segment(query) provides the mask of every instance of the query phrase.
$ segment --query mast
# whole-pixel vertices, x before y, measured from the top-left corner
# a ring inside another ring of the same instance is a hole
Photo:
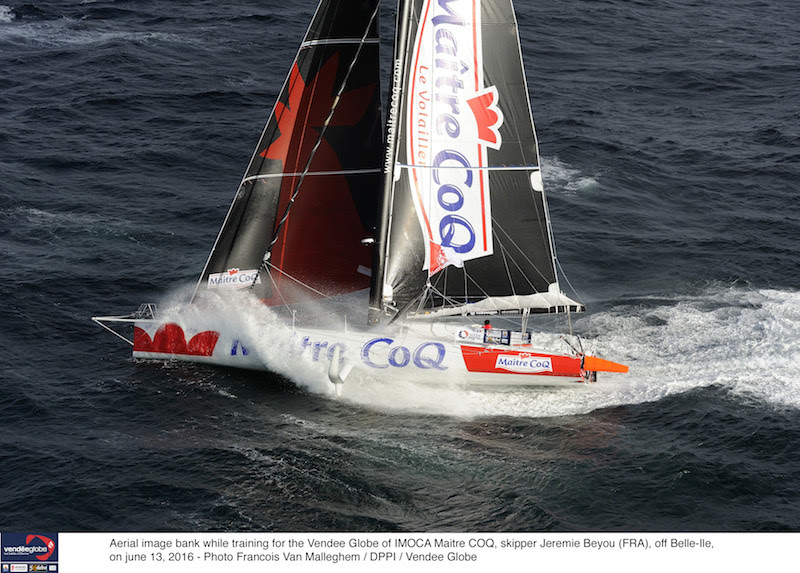
[[[396,28],[391,84],[385,134],[386,147],[382,181],[382,192],[373,265],[368,317],[369,324],[377,324],[384,313],[383,302],[383,293],[387,256],[395,174],[400,125],[400,110],[404,100],[402,88],[405,80],[409,38],[409,24],[411,16],[413,0],[398,0],[398,7],[396,17]]]

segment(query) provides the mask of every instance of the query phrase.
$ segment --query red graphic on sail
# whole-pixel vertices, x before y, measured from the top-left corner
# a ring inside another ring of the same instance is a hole
[[[432,241],[429,241],[430,257],[430,261],[429,276],[432,276],[447,266],[452,265],[463,269],[464,264],[463,260],[454,249],[443,246]]]
[[[477,93],[475,96],[467,100],[467,102],[475,118],[478,131],[478,138],[488,146],[494,149],[500,149],[502,141],[499,129],[503,122],[503,115],[498,105],[499,96],[495,86],[490,86]]]
[[[355,291],[369,287],[368,269],[371,265],[371,250],[360,243],[367,234],[361,223],[346,176],[337,172],[343,169],[330,135],[339,128],[356,126],[364,118],[372,103],[376,85],[372,84],[342,92],[332,117],[331,113],[337,93],[338,52],[327,60],[313,77],[304,79],[296,62],[291,70],[286,101],[276,103],[275,115],[280,135],[259,155],[283,162],[283,172],[297,174],[283,178],[278,209],[278,225],[300,182],[300,176],[308,167],[308,173],[273,246],[269,263],[280,271],[272,273],[278,289],[301,282],[329,295]],[[298,287],[282,290],[281,294],[264,301],[268,304],[281,304],[315,297],[312,291]],[[337,145],[356,146],[364,142],[340,140]]]
[[[149,352],[179,355],[208,356],[212,355],[220,334],[214,331],[204,331],[195,335],[187,342],[183,329],[175,323],[168,323],[159,327],[152,339],[145,330],[139,327],[134,327],[134,352]]]

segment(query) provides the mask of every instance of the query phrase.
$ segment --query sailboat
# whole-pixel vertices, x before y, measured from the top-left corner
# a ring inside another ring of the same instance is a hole
[[[382,118],[378,28],[379,0],[321,0],[246,170],[192,296],[186,316],[199,317],[211,296],[237,303],[256,300],[286,315],[297,357],[322,366],[339,391],[351,373],[424,382],[445,380],[492,386],[562,385],[594,381],[598,372],[627,372],[626,366],[596,357],[565,335],[566,346],[556,350],[537,347],[527,326],[533,314],[560,314],[569,318],[585,307],[562,292],[522,59],[515,13],[510,0],[399,0],[385,122]],[[256,369],[270,369],[246,332],[209,321],[162,316],[154,304],[146,304],[129,316],[94,317],[95,321],[132,344],[134,359],[182,360]],[[361,296],[364,319],[319,327],[304,321],[304,309],[317,308],[316,302],[329,302]],[[132,341],[113,327],[121,323],[134,323]]]

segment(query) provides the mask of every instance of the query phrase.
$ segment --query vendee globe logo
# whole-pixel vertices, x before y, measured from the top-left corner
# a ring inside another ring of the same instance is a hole
[[[30,562],[35,560],[52,562],[57,560],[57,533],[2,533],[0,540],[2,547],[2,561],[25,561]]]

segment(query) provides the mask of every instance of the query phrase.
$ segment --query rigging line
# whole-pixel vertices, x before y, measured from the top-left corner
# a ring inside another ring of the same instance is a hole
[[[449,304],[455,306],[469,304],[469,298],[467,292],[467,282],[465,277],[464,284],[464,294],[465,300],[462,301],[453,296],[447,295],[446,290],[448,283],[446,276],[442,277],[437,274],[434,285],[433,283],[428,285],[430,291],[432,291],[434,295],[437,294],[441,297],[443,305]],[[437,285],[443,284],[445,290],[440,290]],[[443,272],[446,274],[451,267],[446,267]],[[466,275],[466,272],[462,269],[462,275]],[[454,274],[457,271],[453,270]]]
[[[345,175],[345,176],[367,174],[381,173],[382,169],[357,169],[326,171],[318,171],[306,173],[307,176]],[[284,178],[299,177],[303,175],[303,172],[295,172],[291,173],[283,172],[271,173],[254,175],[243,179],[242,183],[246,183],[258,180],[274,178]]]
[[[468,275],[466,267],[463,267],[464,285],[464,290],[463,288],[464,296],[464,304],[468,304],[469,302],[469,297],[468,280]]]
[[[428,289],[432,294],[432,299],[434,295],[439,295],[442,299],[444,303],[450,303],[455,306],[461,302],[454,298],[448,296],[432,284],[428,284]]]
[[[419,303],[417,307],[416,314],[420,314],[419,313],[424,305],[426,299],[431,295],[432,287],[429,281],[427,282],[425,291],[421,297]]]
[[[413,297],[398,310],[396,312],[392,317],[387,324],[390,325],[400,318],[412,305],[416,301],[418,296],[423,298],[427,294],[424,289],[420,294]]]
[[[499,243],[500,249],[510,288],[514,296],[517,295],[515,287],[508,263],[508,257],[509,255],[500,238],[496,232],[494,235],[495,240]],[[512,262],[516,263],[512,258]]]
[[[522,268],[518,261],[510,253],[508,249],[503,244],[501,239],[500,241],[499,233],[494,233],[503,250],[504,260],[505,263],[507,257],[509,258],[522,277],[529,286],[532,292],[538,293],[539,292],[535,286]],[[534,269],[541,274],[534,265]],[[544,276],[545,280],[547,280]],[[512,289],[513,291],[513,284]]]
[[[409,316],[415,316],[419,314],[431,290],[431,285],[429,279],[419,298],[419,302],[416,311],[409,313]],[[404,344],[411,330],[411,321],[404,321],[401,325],[400,344]],[[398,314],[389,321],[389,324],[392,324],[396,318],[400,316],[405,309],[409,308],[416,299],[411,299]]]
[[[341,86],[334,100],[329,113],[322,126],[319,133],[318,139],[310,153],[308,160],[287,206],[284,214],[277,226],[273,238],[265,251],[270,252],[272,248],[278,240],[283,227],[289,216],[292,207],[298,195],[316,153],[324,138],[325,133],[328,127],[334,113],[337,108],[350,76],[358,59],[369,34],[373,23],[379,10],[380,3],[378,2],[372,14],[362,37],[362,42],[357,49],[353,58],[342,81]]]
[[[281,269],[267,261],[262,261],[262,266],[267,266],[271,268],[276,270],[276,271],[316,294],[320,295],[322,298],[329,299],[330,297],[324,293],[321,292],[306,284],[300,280],[287,273]]]
[[[290,312],[291,312],[296,320],[296,313],[286,301],[282,294],[272,273],[267,272],[278,296],[280,297],[282,305]],[[330,300],[328,296],[323,294],[288,274],[273,265],[272,266],[279,272],[285,275],[289,278],[297,282],[302,286],[320,295],[324,298]],[[316,319],[320,315],[310,315]],[[304,315],[304,319],[308,319],[308,315]],[[267,267],[263,264],[261,265],[265,267]]]
[[[267,272],[267,273],[274,288],[280,298],[282,303],[285,308],[291,312],[291,308],[286,301],[283,296],[279,288],[275,279],[271,273]],[[262,261],[262,266],[268,271],[266,267],[266,263]],[[252,284],[251,287],[252,289]]]
[[[504,233],[511,243],[519,252],[522,256],[540,276],[543,279],[549,281],[548,277],[546,277],[530,259],[520,247],[513,239],[508,232],[504,230],[500,224],[493,218],[493,226],[495,226],[499,229]],[[551,249],[552,252],[552,246]]]
[[[585,302],[580,295],[573,285],[572,285],[559,260],[556,258],[555,260],[557,264],[562,276],[571,290],[577,299],[585,306]]]
[[[486,299],[491,298],[491,295],[487,292],[470,276],[465,272],[465,283],[467,278],[468,280],[473,283],[481,292],[484,296]]]
[[[423,294],[433,290],[442,295],[443,303],[450,302],[454,307],[459,306],[465,306],[469,304],[468,281],[475,285],[485,299],[491,298],[491,295],[484,290],[466,271],[466,269],[463,269],[464,283],[464,300],[461,301],[454,297],[445,297],[438,289],[434,289],[429,281],[424,289]]]
[[[430,277],[422,294],[431,291],[441,296],[443,302],[443,306],[445,306],[449,303],[453,306],[465,306],[469,303],[468,282],[474,284],[483,296],[483,298],[491,298],[491,295],[481,287],[479,283],[469,275],[465,267],[461,269],[464,279],[464,300],[462,301],[455,297],[448,296],[430,283]],[[443,282],[446,288],[448,282],[445,280],[440,281],[437,277],[436,283]],[[445,269],[445,273],[448,269],[448,268]]]

